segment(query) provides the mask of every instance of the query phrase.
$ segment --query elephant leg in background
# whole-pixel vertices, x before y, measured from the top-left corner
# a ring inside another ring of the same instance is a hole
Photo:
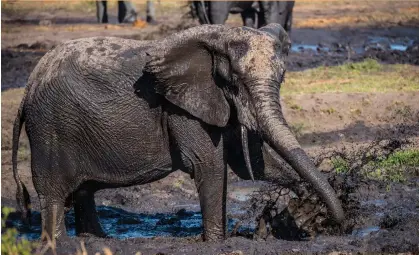
[[[263,18],[260,19],[260,22],[258,22],[258,28],[259,28],[271,23],[279,23],[282,27],[284,25],[280,23],[280,16],[279,8],[281,4],[281,2],[275,1],[261,1],[261,13],[263,14]]]
[[[133,5],[130,1],[118,1],[118,19],[119,23],[123,23],[125,22],[129,23],[134,22],[137,18],[137,13]]]
[[[100,23],[108,23],[107,8],[107,1],[96,1],[97,20]]]
[[[284,29],[289,33],[291,32],[292,23],[293,11],[294,6],[295,2],[296,1],[288,1],[286,10],[287,8],[285,23]]]
[[[176,148],[172,148],[173,154],[176,160],[181,160],[180,164],[180,168],[192,174],[198,191],[203,219],[203,224],[204,228],[203,237],[204,241],[212,241],[224,239],[226,235],[226,190],[227,180],[226,155],[224,151],[223,140],[220,132],[208,132],[207,128],[202,127],[198,120],[189,118],[185,116],[173,115],[169,119],[169,125],[170,135],[175,140]]]
[[[148,0],[146,4],[146,21],[149,23],[155,23],[155,9],[153,1],[149,0]]]
[[[241,12],[241,16],[243,21],[244,26],[255,28],[256,28],[255,20],[256,16],[256,14],[254,10],[243,10],[245,11]]]
[[[83,188],[81,188],[74,192],[73,197],[75,201],[74,205],[76,229],[76,234],[79,235],[88,234],[92,234],[98,237],[107,237],[101,226],[99,220],[96,209],[94,198],[94,192]]]
[[[230,8],[230,2],[226,1],[212,1],[207,4],[209,4],[209,8],[208,13],[209,13],[208,17],[212,25],[213,24],[224,24],[226,21],[228,17]]]

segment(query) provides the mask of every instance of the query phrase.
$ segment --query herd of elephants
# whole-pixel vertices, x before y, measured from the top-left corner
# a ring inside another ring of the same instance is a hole
[[[270,23],[276,23],[281,25],[288,33],[291,31],[292,19],[292,13],[295,1],[189,1],[192,15],[199,20],[200,24],[224,24],[228,18],[228,14],[241,14],[243,25],[250,27],[259,28]],[[131,22],[136,18],[137,14],[132,4],[128,1],[118,1],[118,18],[119,22],[127,21]],[[108,23],[106,1],[97,1],[97,18],[99,23]],[[146,18],[147,22],[151,23],[155,22],[155,10],[153,1],[148,0],[146,6]]]
[[[291,31],[292,19],[292,13],[295,2],[293,1],[193,1],[191,5],[193,12],[198,18],[201,24],[224,24],[228,17],[229,13],[236,14],[240,13],[243,21],[243,25],[255,28],[259,28],[270,23],[276,23],[281,25],[288,33]]]
[[[227,166],[242,179],[262,180],[277,183],[287,177],[291,185],[302,178],[310,183],[326,204],[336,222],[343,222],[344,212],[335,192],[299,144],[288,126],[281,109],[279,92],[285,71],[285,63],[291,44],[288,34],[291,24],[293,2],[226,2],[194,2],[195,10],[202,23],[220,23],[192,27],[156,41],[142,41],[110,37],[94,37],[71,40],[61,43],[42,57],[29,77],[13,128],[13,171],[17,186],[17,200],[24,219],[30,216],[29,194],[19,176],[17,165],[19,137],[24,122],[30,145],[33,183],[39,197],[43,230],[58,241],[71,241],[66,233],[64,215],[70,208],[74,208],[77,235],[87,233],[102,237],[106,236],[99,222],[95,204],[94,195],[97,190],[149,183],[163,178],[175,171],[184,171],[194,179],[199,196],[204,227],[203,240],[208,241],[224,239],[226,235],[226,216]],[[229,12],[241,12],[245,26],[231,27],[223,25]]]

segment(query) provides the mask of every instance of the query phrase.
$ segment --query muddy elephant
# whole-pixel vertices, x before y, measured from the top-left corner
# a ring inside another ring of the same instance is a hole
[[[344,216],[340,202],[331,186],[322,176],[292,134],[282,114],[279,93],[285,70],[284,60],[290,48],[290,41],[284,29],[278,24],[272,24],[258,29],[243,27],[229,28],[223,25],[202,25],[179,32],[159,41],[140,41],[109,37],[96,37],[73,40],[62,43],[42,57],[29,78],[13,129],[13,169],[17,187],[17,200],[23,215],[28,215],[28,192],[18,176],[17,157],[19,138],[23,122],[30,142],[33,183],[40,200],[43,230],[58,240],[68,239],[65,229],[64,218],[65,206],[74,205],[77,234],[86,233],[104,236],[96,214],[94,194],[97,190],[149,183],[165,177],[174,171],[181,170],[190,174],[196,184],[203,216],[203,240],[216,240],[226,237],[226,181],[227,163],[240,177],[275,181],[281,170],[267,172],[261,163],[256,164],[258,156],[249,154],[266,149],[281,166],[280,157],[300,176],[310,182],[325,202],[336,220],[340,222]],[[256,134],[260,143],[253,143]]]
[[[243,25],[255,28],[259,28],[270,23],[277,23],[283,26],[289,34],[291,30],[292,20],[292,14],[295,1],[193,1],[191,5],[193,12],[198,18],[201,24],[224,24],[228,17],[229,13],[235,14],[240,13],[243,21]]]

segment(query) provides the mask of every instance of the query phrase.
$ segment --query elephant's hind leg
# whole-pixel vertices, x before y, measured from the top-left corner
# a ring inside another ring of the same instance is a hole
[[[55,238],[58,241],[68,241],[69,237],[67,235],[65,226],[64,207],[64,200],[51,197],[52,196],[47,196],[40,194],[39,197],[41,209],[41,216],[43,236],[43,241],[50,239],[51,240]]]
[[[79,235],[88,234],[92,234],[98,237],[105,237],[107,236],[103,230],[100,224],[98,216],[94,199],[94,193],[88,189],[80,188],[74,194],[74,206],[76,226],[76,234]]]

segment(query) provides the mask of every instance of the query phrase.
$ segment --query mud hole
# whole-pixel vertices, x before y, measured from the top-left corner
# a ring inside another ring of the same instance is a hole
[[[84,242],[89,253],[102,252],[103,247],[109,247],[114,254],[134,254],[139,251],[144,254],[319,254],[336,252],[349,253],[419,253],[419,167],[402,168],[406,175],[402,181],[375,180],[367,174],[377,170],[375,163],[395,152],[419,148],[419,96],[417,92],[393,92],[389,93],[330,93],[292,96],[293,100],[305,110],[291,109],[287,99],[283,98],[286,118],[292,123],[296,124],[294,130],[300,142],[329,180],[343,202],[347,218],[341,227],[334,225],[321,202],[306,183],[288,187],[278,187],[262,182],[241,181],[229,170],[228,198],[229,238],[223,242],[205,243],[201,241],[202,225],[198,197],[193,181],[185,174],[177,171],[162,180],[146,185],[100,191],[95,196],[101,221],[106,231],[113,238],[105,239],[92,237],[73,237],[76,242]],[[313,28],[295,27],[291,34],[293,46],[287,61],[287,70],[296,71],[321,66],[331,66],[373,58],[385,64],[401,63],[419,65],[419,34],[417,26],[364,27],[327,27]],[[109,35],[142,40],[160,39],[172,33],[197,25],[196,21],[185,19],[180,14],[162,17],[160,25],[137,29],[127,26],[109,25],[105,27],[94,24],[94,20],[85,18],[78,14],[77,19],[62,21],[44,27],[37,18],[26,23],[11,17],[2,24],[2,92],[14,88],[24,87],[33,68],[44,54],[62,41],[87,36]],[[15,196],[15,186],[11,169],[11,127],[21,95],[17,92],[2,98],[2,206],[16,207]],[[23,236],[34,239],[40,236],[39,204],[31,180],[28,140],[22,138],[19,156],[19,168],[30,192],[34,213],[30,228],[20,222],[18,213],[11,214],[7,227],[17,227]],[[71,210],[66,217],[68,233],[74,236],[74,217]],[[345,171],[336,173],[331,162],[337,158],[344,160]],[[318,12],[312,8],[296,13],[297,21]],[[362,113],[353,115],[350,107],[362,104]],[[74,252],[73,248],[59,246],[58,254]],[[320,109],[332,106],[337,110],[332,114],[325,114]],[[321,8],[322,15],[327,15],[327,10]],[[297,123],[305,123],[304,127],[298,127]],[[396,101],[404,104],[394,106]],[[228,25],[238,25],[231,21]]]

